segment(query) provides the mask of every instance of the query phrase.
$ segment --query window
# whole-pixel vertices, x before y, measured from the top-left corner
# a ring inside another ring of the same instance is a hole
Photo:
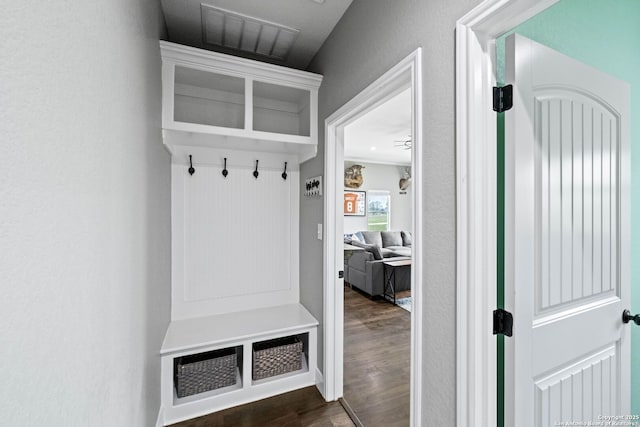
[[[375,190],[367,192],[367,229],[370,231],[387,231],[390,227],[390,191],[381,191]]]

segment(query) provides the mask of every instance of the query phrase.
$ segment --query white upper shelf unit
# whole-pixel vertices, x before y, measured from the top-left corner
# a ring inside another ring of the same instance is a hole
[[[322,76],[311,73],[161,41],[163,94],[163,118],[164,142],[172,153],[174,145],[194,145],[236,150],[295,153],[301,163],[316,155],[317,141],[317,98]]]

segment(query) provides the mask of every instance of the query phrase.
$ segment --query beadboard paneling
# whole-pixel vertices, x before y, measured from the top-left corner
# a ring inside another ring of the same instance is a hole
[[[587,297],[593,298],[617,292],[618,270],[618,164],[619,160],[618,119],[610,111],[586,97],[577,95],[573,98],[541,97],[536,102],[536,125],[540,147],[539,175],[541,216],[540,249],[540,279],[538,283],[537,312],[568,305]]]
[[[599,416],[613,415],[617,414],[615,404],[617,400],[615,396],[618,372],[618,360],[616,347],[613,346],[546,377],[536,382],[535,404],[536,412],[536,426],[553,426],[560,422],[579,422],[598,421]]]
[[[298,267],[298,171],[290,169],[287,181],[281,178],[282,170],[259,168],[259,177],[254,179],[253,168],[248,165],[228,167],[229,173],[227,178],[222,177],[220,165],[198,164],[194,176],[189,176],[183,163],[172,167],[173,191],[173,236],[174,262],[172,319],[177,319],[217,314],[298,302],[299,298]]]

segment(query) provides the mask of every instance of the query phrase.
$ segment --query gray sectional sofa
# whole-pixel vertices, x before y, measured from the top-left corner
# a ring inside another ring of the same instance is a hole
[[[412,249],[412,236],[410,232],[402,231],[361,231],[356,233],[345,235],[345,243],[361,248],[364,250],[351,251],[349,255],[345,257],[345,282],[373,297],[382,295],[384,290],[384,267],[383,262],[392,258],[396,260],[411,258]],[[407,290],[411,288],[411,277],[409,269],[397,270],[395,279],[396,291]]]

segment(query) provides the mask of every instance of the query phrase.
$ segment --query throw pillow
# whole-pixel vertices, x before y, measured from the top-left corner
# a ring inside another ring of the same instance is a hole
[[[365,242],[364,235],[363,237],[362,232],[358,231],[359,232],[354,233],[355,237],[356,235],[359,241],[364,243]]]
[[[405,246],[412,246],[412,236],[411,232],[407,232],[403,231],[401,232],[402,240],[402,245]]]
[[[358,242],[362,242],[362,240],[358,237],[358,233],[355,233],[351,235],[351,240],[354,241]]]
[[[403,240],[400,231],[382,231],[381,234],[382,243],[382,247],[399,246],[403,246]]]

